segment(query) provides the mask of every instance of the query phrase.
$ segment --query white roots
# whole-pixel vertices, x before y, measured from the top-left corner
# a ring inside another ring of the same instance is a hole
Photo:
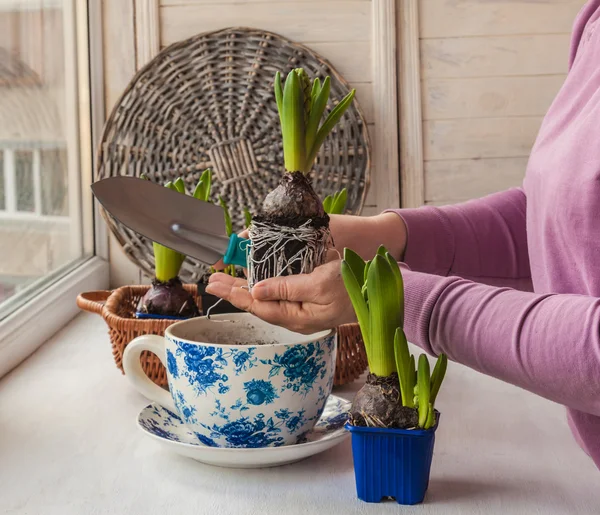
[[[327,227],[316,229],[310,226],[310,220],[298,228],[282,226],[264,222],[253,221],[249,230],[249,237],[252,242],[248,262],[248,285],[250,289],[258,282],[265,279],[293,273],[310,273],[318,266],[324,263],[331,233]],[[290,250],[298,248],[290,257]]]

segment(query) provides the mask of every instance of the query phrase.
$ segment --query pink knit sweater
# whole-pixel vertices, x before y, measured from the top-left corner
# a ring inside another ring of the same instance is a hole
[[[590,0],[581,11],[575,24],[568,77],[544,121],[531,155],[523,186],[459,205],[398,210],[409,230],[405,261],[411,270],[405,270],[406,315],[405,328],[409,340],[433,354],[446,353],[450,359],[523,388],[566,406],[570,426],[577,441],[600,468],[600,277],[600,0]]]

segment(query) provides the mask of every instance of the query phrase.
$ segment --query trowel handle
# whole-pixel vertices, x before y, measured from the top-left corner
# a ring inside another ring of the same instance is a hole
[[[249,248],[251,241],[240,237],[236,234],[232,234],[230,237],[229,245],[223,260],[226,265],[235,265],[247,268],[247,263]]]

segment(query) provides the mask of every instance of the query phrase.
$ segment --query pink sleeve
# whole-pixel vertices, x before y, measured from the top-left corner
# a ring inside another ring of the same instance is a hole
[[[600,377],[600,299],[581,295],[557,294],[539,294],[489,286],[454,277],[441,277],[403,269],[405,281],[406,313],[405,329],[409,340],[433,354],[445,353],[453,360],[486,374],[506,381],[565,405],[600,416],[600,397],[596,378]]]
[[[571,68],[576,58],[579,45],[587,23],[592,15],[598,7],[598,0],[587,2],[583,5],[574,22],[570,46],[569,63],[569,69]]]
[[[600,442],[596,435],[583,434],[576,427],[583,427],[589,433],[590,424],[577,424],[582,420],[592,420],[600,430],[600,391],[597,379],[600,375],[600,299],[581,295],[555,294],[537,294],[479,284],[456,277],[441,277],[404,269],[406,299],[405,330],[409,340],[435,356],[444,353],[451,359],[483,373],[513,384],[568,407],[575,434],[596,460],[600,460]]]
[[[531,289],[530,273],[526,232],[526,198],[522,189],[515,188],[457,205],[394,210],[405,222],[407,229],[407,248],[403,259],[413,270],[444,276],[452,274],[494,285],[505,285],[527,290]]]

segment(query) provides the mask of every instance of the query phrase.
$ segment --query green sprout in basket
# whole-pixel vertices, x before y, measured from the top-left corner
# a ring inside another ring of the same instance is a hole
[[[323,202],[323,208],[325,212],[329,215],[336,214],[342,214],[345,212],[347,201],[347,191],[345,187],[342,190],[326,197]]]
[[[185,255],[164,246],[154,241],[153,246],[155,262],[155,276],[152,282],[152,286],[140,301],[137,309],[139,313],[158,316],[178,317],[187,318],[199,315],[198,307],[192,295],[184,288],[179,276],[182,265],[185,259]],[[211,170],[207,169],[202,174],[193,193],[194,197],[200,201],[209,202],[212,178]],[[183,194],[186,194],[184,181],[180,177],[174,182],[169,182],[164,186]]]
[[[403,327],[404,317],[404,291],[402,275],[397,262],[382,245],[373,260],[366,262],[352,250],[345,248],[342,263],[342,277],[356,314],[365,346],[370,372],[365,385],[355,396],[350,412],[350,424],[357,426],[408,429],[415,428],[430,429],[436,422],[435,401],[446,372],[448,358],[443,354],[439,355],[432,374],[426,354],[419,355],[418,364],[410,353]]]
[[[355,90],[350,91],[329,113],[322,122],[330,94],[330,78],[326,77],[322,84],[318,77],[311,81],[304,69],[298,68],[288,73],[283,86],[279,71],[275,76],[274,89],[281,126],[285,171],[277,188],[270,192],[263,202],[261,211],[253,220],[249,230],[249,236],[252,241],[248,269],[248,280],[251,288],[258,281],[271,277],[311,272],[315,267],[324,263],[327,247],[330,237],[328,216],[308,177],[321,146],[353,101]]]

